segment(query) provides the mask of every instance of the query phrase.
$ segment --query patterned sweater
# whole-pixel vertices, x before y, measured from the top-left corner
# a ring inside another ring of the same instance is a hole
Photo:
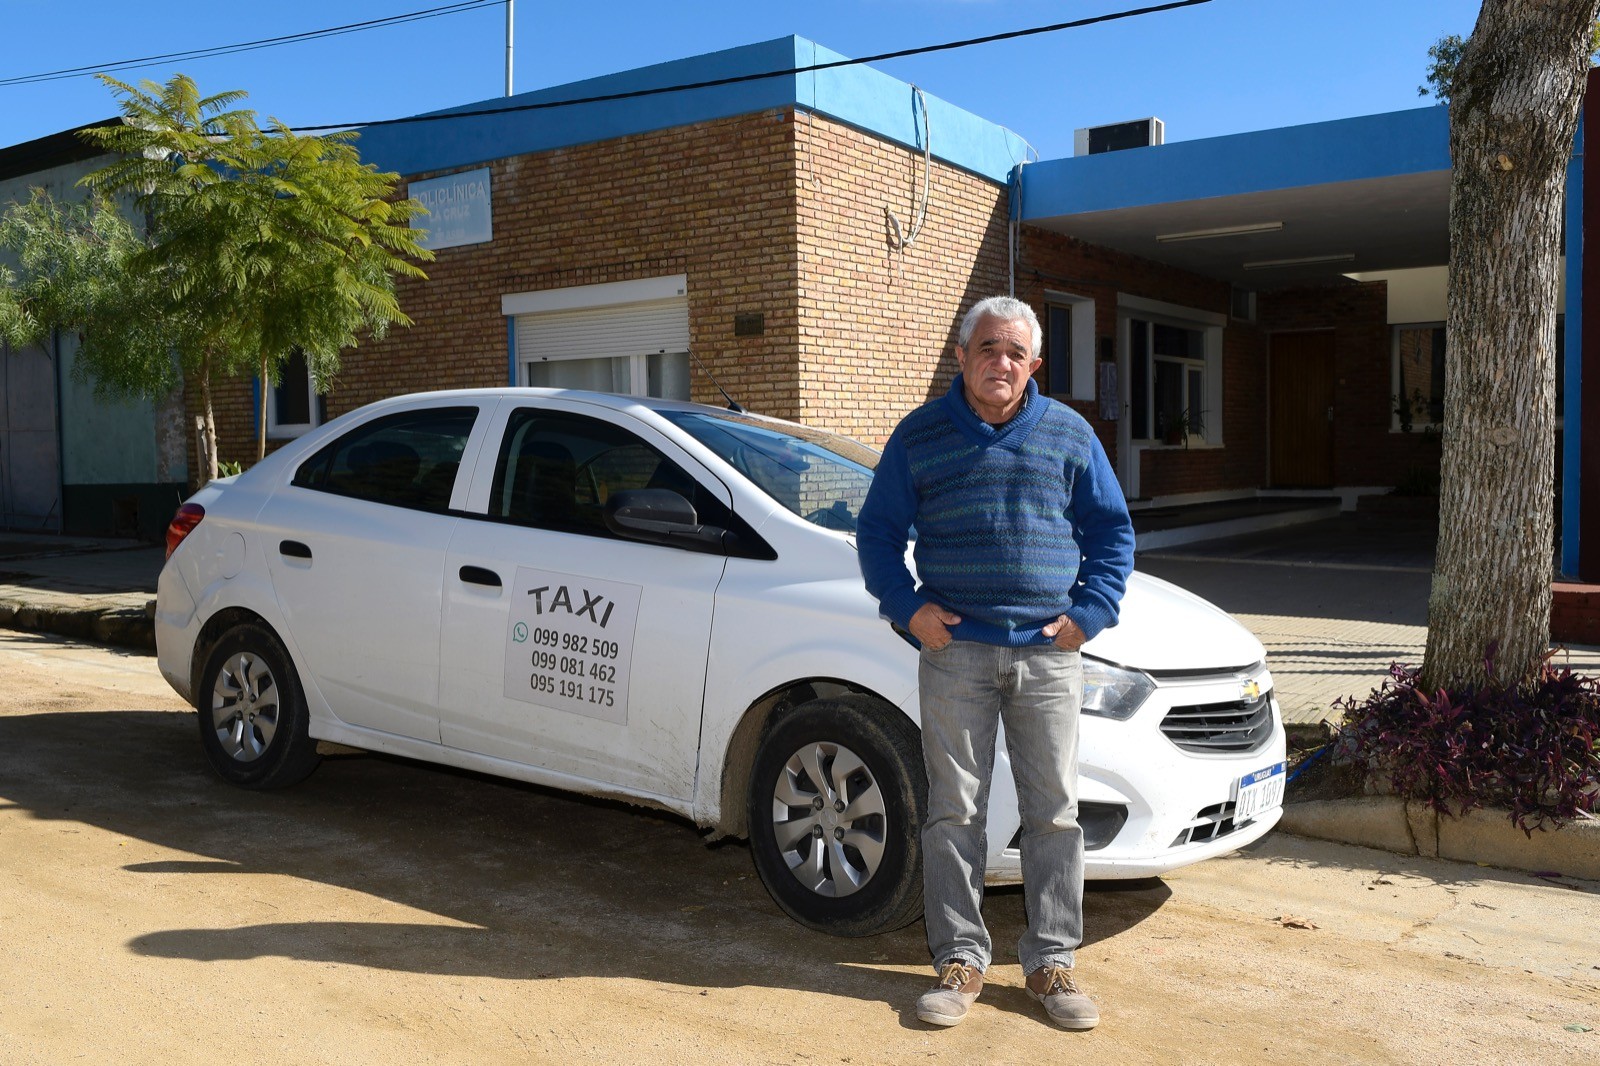
[[[1134,535],[1124,499],[1105,453],[1087,422],[1071,408],[1041,395],[1029,379],[1024,406],[1010,422],[996,428],[979,419],[965,399],[963,378],[958,374],[947,395],[912,412],[897,427],[886,446],[858,520],[857,541],[865,584],[888,619],[905,629],[921,605],[933,601],[963,617],[952,630],[955,639],[1014,646],[1050,643],[1040,630],[1064,612],[1090,638],[1117,621],[1119,603],[1133,565]],[[912,534],[920,588],[905,565],[905,545]]]

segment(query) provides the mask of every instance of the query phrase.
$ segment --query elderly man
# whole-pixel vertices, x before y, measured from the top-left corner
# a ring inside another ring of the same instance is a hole
[[[1082,690],[1080,645],[1116,621],[1135,546],[1129,514],[1110,464],[1090,425],[1072,409],[1041,395],[1031,376],[1040,363],[1041,330],[1032,308],[1015,298],[991,297],[975,305],[962,320],[956,354],[961,369],[946,395],[908,414],[887,443],[857,525],[864,582],[886,616],[920,641],[920,707],[929,796],[923,836],[926,929],[939,983],[917,1001],[918,1018],[941,1027],[959,1023],[980,991],[993,951],[980,911],[986,852],[986,812],[999,722],[1003,722],[1022,816],[1022,868],[1029,925],[1018,946],[1029,992],[1057,1025],[1090,1030],[1099,1020],[1098,1008],[1073,980],[1073,955],[1082,938],[1083,838],[1077,819],[1077,739]],[[914,526],[918,585],[903,560]]]

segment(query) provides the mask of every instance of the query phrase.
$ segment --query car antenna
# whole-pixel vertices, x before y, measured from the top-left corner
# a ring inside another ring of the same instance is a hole
[[[696,364],[722,395],[727,402],[727,409],[736,413],[747,413],[745,408],[738,404],[717,381],[705,365],[691,349],[689,354]]]

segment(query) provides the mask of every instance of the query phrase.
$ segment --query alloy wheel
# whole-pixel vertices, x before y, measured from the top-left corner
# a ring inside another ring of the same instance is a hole
[[[211,717],[217,740],[226,755],[240,762],[251,762],[261,757],[271,744],[278,726],[280,709],[278,687],[270,668],[263,658],[250,652],[242,651],[228,658],[217,675],[212,692]]]
[[[772,802],[772,820],[775,842],[792,875],[810,890],[826,897],[845,897],[864,887],[876,873],[885,855],[886,811],[883,793],[871,770],[856,753],[837,743],[813,742],[794,752],[787,760],[775,784]]]

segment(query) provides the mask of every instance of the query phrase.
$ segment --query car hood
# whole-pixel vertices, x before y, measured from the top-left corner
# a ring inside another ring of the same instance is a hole
[[[1255,635],[1218,607],[1176,585],[1135,571],[1130,577],[1121,605],[1119,624],[1101,632],[1082,649],[1089,655],[1122,665],[1155,671],[1215,671],[1251,665],[1265,659],[1265,650]]]
[[[1224,611],[1203,598],[1167,581],[1135,571],[1130,576],[1120,608],[1119,624],[1101,632],[1082,649],[1089,655],[1116,664],[1151,671],[1220,672],[1253,665],[1265,659],[1265,649],[1256,636]],[[913,545],[908,547],[904,561],[914,577],[917,573]],[[847,535],[844,539],[859,551],[855,537]]]

